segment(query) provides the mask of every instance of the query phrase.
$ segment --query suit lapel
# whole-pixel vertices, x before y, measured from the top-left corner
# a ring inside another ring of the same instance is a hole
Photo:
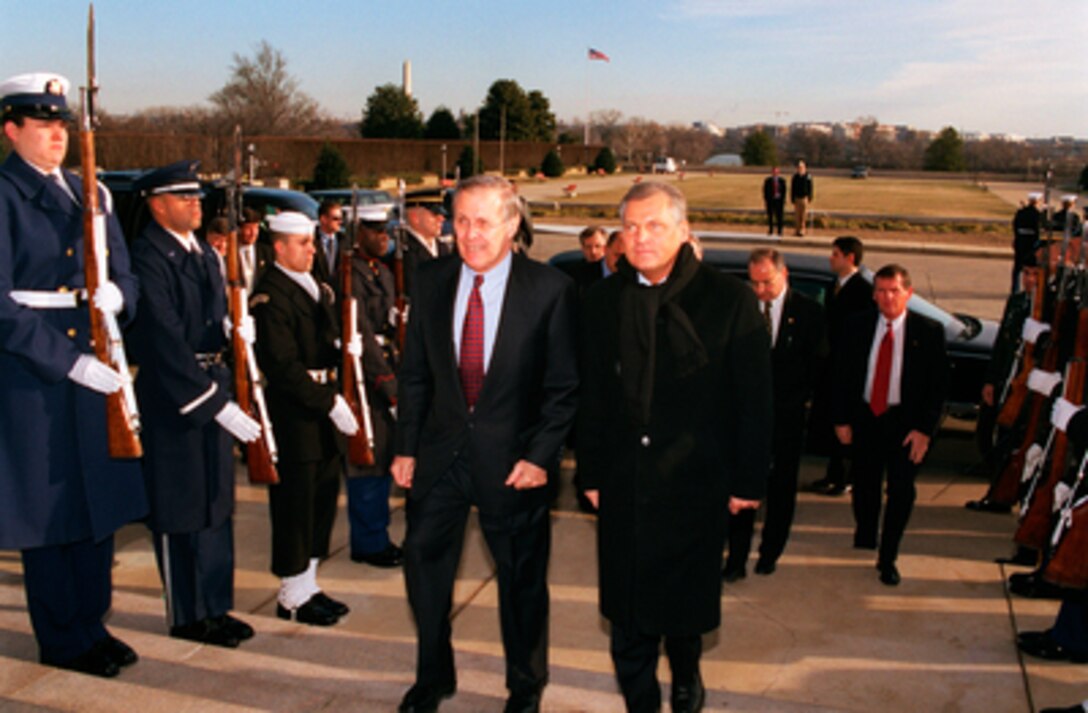
[[[446,372],[445,376],[440,378],[452,379],[454,383],[458,384],[458,391],[462,399],[462,406],[467,408],[463,393],[460,388],[460,380],[458,368],[457,356],[454,346],[454,334],[453,325],[458,285],[461,272],[462,260],[451,260],[449,271],[444,288],[437,292],[439,309],[435,310],[436,318],[436,331],[434,344],[446,346],[441,352],[441,369]],[[441,308],[442,304],[449,305],[445,308]]]

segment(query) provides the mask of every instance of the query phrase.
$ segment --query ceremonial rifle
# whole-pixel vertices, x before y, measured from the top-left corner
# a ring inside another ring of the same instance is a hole
[[[368,467],[375,465],[374,444],[374,431],[370,413],[360,356],[350,354],[350,345],[358,334],[358,304],[352,292],[352,267],[353,246],[357,236],[359,206],[357,187],[352,187],[352,206],[351,237],[346,248],[340,255],[341,307],[341,363],[340,378],[342,394],[360,426],[355,435],[349,437],[349,461],[352,465]]]
[[[1068,467],[1068,438],[1064,431],[1053,429],[1051,437],[1051,459],[1049,473],[1046,478],[1037,478],[1028,497],[1028,507],[1022,510],[1021,522],[1013,539],[1020,544],[1037,549],[1044,547],[1052,530],[1052,518],[1054,507],[1054,488],[1062,479]],[[1082,247],[1078,278],[1081,306],[1078,316],[1073,355],[1066,368],[1064,397],[1073,404],[1079,405],[1083,403],[1086,369],[1088,361],[1088,307],[1084,300],[1084,251]]]
[[[238,225],[242,199],[241,180],[242,135],[240,126],[235,125],[233,139],[233,164],[231,180],[226,187],[227,213],[229,225],[226,261],[230,320],[232,324],[231,345],[233,360],[233,373],[235,397],[241,409],[261,424],[261,437],[245,445],[249,482],[256,484],[276,484],[280,482],[276,467],[277,449],[264,397],[260,374],[252,346],[243,339],[240,331],[244,322],[248,320],[248,297],[240,262],[238,238]]]
[[[94,298],[100,286],[109,280],[106,217],[99,205],[94,133],[97,122],[95,105],[98,88],[95,67],[93,2],[89,9],[87,35],[87,85],[81,89],[81,116],[80,147],[82,174],[84,273],[90,322],[90,339],[96,358],[121,374],[123,381],[122,389],[106,395],[106,412],[109,455],[114,458],[139,458],[144,454],[139,440],[140,418],[120,329],[115,315],[101,311],[94,306]]]
[[[1062,587],[1080,590],[1088,588],[1088,559],[1085,555],[1088,550],[1088,491],[1088,480],[1085,476],[1088,465],[1088,452],[1080,462],[1077,475],[1067,501],[1061,509],[1057,523],[1051,538],[1053,553],[1046,565],[1043,574],[1045,580]]]
[[[406,336],[406,323],[407,303],[404,266],[405,223],[406,219],[405,206],[405,182],[401,178],[398,182],[398,225],[394,240],[394,256],[393,265],[396,319],[396,330],[395,339],[398,352],[403,352]]]

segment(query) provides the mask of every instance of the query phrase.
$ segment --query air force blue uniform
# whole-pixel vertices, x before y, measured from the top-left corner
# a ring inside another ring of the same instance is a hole
[[[138,460],[113,460],[108,455],[104,396],[74,383],[66,377],[80,355],[90,353],[88,307],[32,310],[11,298],[11,290],[68,291],[84,287],[82,208],[57,185],[13,152],[0,168],[0,549],[22,549],[29,611],[44,663],[61,663],[81,655],[108,636],[101,620],[109,608],[113,532],[146,513],[146,499]],[[130,271],[128,253],[116,217],[107,215],[109,278],[120,288],[126,309],[118,316],[123,321],[132,317],[137,301],[137,281]],[[81,179],[68,172],[62,174],[74,197],[82,195]],[[106,196],[100,192],[100,204],[106,205]]]

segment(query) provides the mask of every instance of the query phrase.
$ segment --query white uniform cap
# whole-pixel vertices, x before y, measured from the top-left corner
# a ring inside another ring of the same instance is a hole
[[[315,222],[303,213],[294,211],[286,211],[268,217],[267,222],[270,230],[274,233],[293,235],[301,235],[310,234],[314,231]]]
[[[23,115],[41,119],[68,118],[69,114],[66,98],[70,83],[68,79],[56,73],[34,72],[14,76],[0,83],[0,105],[5,116]]]
[[[379,203],[375,204],[363,205],[357,208],[357,220],[361,222],[376,223],[384,223],[388,222],[393,205],[390,203]],[[349,222],[356,216],[352,216],[350,206],[345,206],[345,219]]]
[[[1043,194],[1039,192],[1031,192],[1027,194],[1027,198],[1031,201],[1038,201],[1043,198]]]
[[[1061,199],[1063,203],[1075,203],[1078,198],[1078,194],[1064,194]]]

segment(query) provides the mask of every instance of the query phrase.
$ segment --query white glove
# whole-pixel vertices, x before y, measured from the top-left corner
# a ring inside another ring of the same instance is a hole
[[[107,280],[99,285],[95,293],[93,301],[95,307],[101,312],[115,315],[121,312],[124,306],[124,298],[118,286],[113,282]]]
[[[1025,319],[1022,330],[1022,337],[1025,342],[1032,344],[1036,343],[1038,337],[1050,330],[1050,325],[1046,323],[1038,321],[1030,317]]]
[[[347,350],[350,355],[356,358],[361,358],[363,353],[363,346],[361,334],[356,333],[350,341],[349,341]]]
[[[1075,405],[1063,397],[1059,397],[1054,403],[1050,418],[1052,425],[1057,429],[1064,432],[1066,431],[1069,421],[1074,415],[1085,408],[1083,405]]]
[[[1046,372],[1039,369],[1034,369],[1029,373],[1027,384],[1029,389],[1045,397],[1049,397],[1055,387],[1062,382],[1062,375],[1056,372]]]
[[[256,335],[255,322],[251,315],[246,314],[239,329],[239,335],[245,344],[252,345],[255,343]],[[233,338],[233,325],[229,315],[224,317],[223,324],[225,334],[228,339]]]
[[[1063,481],[1059,481],[1053,488],[1053,502],[1052,511],[1056,513],[1062,510],[1074,492],[1072,487],[1071,487]]]
[[[388,320],[390,325],[395,327],[398,323],[398,316],[400,312],[395,305],[389,309]],[[408,319],[409,309],[409,305],[405,304],[403,311],[403,318],[406,323]]]
[[[80,385],[99,393],[110,394],[120,389],[125,382],[124,377],[117,371],[99,360],[94,355],[84,354],[79,356],[68,374],[68,378]]]
[[[329,417],[340,432],[347,436],[353,436],[359,431],[359,426],[357,421],[349,406],[341,394],[337,394],[335,398],[333,406],[329,413]]]
[[[215,416],[215,420],[229,433],[238,440],[244,443],[249,443],[258,439],[261,435],[261,424],[243,411],[238,404],[233,401],[228,401]]]

